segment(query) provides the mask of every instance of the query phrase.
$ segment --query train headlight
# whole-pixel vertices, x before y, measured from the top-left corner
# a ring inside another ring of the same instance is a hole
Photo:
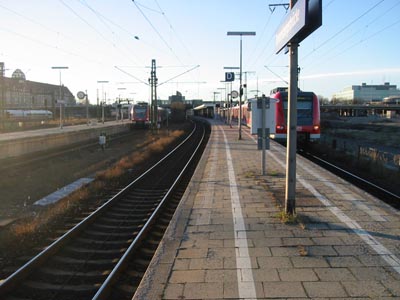
[[[318,131],[320,129],[319,125],[314,125],[313,127],[314,131]]]
[[[282,125],[276,125],[276,129],[279,130],[284,130],[284,126]]]

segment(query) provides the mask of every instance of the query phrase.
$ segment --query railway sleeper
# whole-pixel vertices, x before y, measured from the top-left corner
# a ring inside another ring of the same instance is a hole
[[[158,246],[160,242],[160,239],[154,239],[154,238],[150,236],[146,239],[145,244],[150,246],[148,247],[151,248],[156,249]]]
[[[155,208],[158,204],[159,203],[143,202],[141,201],[140,203],[133,201],[121,201],[119,202],[118,203],[118,207],[135,210],[144,210],[142,211],[148,210],[152,208]]]
[[[136,206],[128,207],[123,207],[119,205],[115,207],[109,212],[114,213],[120,213],[124,214],[127,212],[132,213],[130,212],[134,212],[136,214],[140,214],[145,215],[150,211],[154,211],[155,209],[156,208],[152,206],[148,208],[145,208],[141,206],[140,207]]]
[[[82,283],[82,280],[98,281],[103,282],[107,276],[111,273],[111,270],[99,271],[91,271],[85,272],[70,270],[63,270],[52,268],[42,268],[38,270],[42,275],[55,277],[59,278],[68,279],[74,277],[78,278]]]
[[[150,260],[145,257],[138,255],[133,261],[133,262],[129,264],[131,266],[128,268],[134,269],[145,272],[150,262]]]
[[[108,259],[93,259],[77,258],[73,258],[65,256],[58,255],[58,256],[52,258],[52,262],[51,265],[54,266],[61,267],[66,270],[79,270],[82,272],[91,271],[95,268],[98,269],[100,268],[106,270],[113,268],[120,258]]]
[[[90,236],[98,238],[114,240],[124,240],[129,239],[135,236],[136,236],[137,232],[132,230],[133,231],[125,233],[123,232],[106,232],[98,230],[90,229],[84,231],[84,236]]]
[[[143,247],[138,251],[139,255],[151,260],[154,255],[156,248],[157,247],[151,246],[150,244]]]
[[[169,224],[172,218],[172,215],[166,215],[164,214],[158,219],[157,224],[159,224],[159,226],[164,228],[165,229]]]
[[[89,296],[93,295],[99,289],[99,285],[88,284],[74,285],[56,284],[46,283],[35,281],[27,281],[23,283],[23,288],[17,290],[23,290],[23,295],[33,295],[38,294],[38,296],[42,296],[40,294],[41,291],[48,293],[56,293],[63,294],[68,293],[69,296]],[[47,299],[43,297],[33,297],[33,299]],[[53,297],[49,297],[48,299],[53,299]],[[57,297],[58,300],[61,297]]]
[[[47,284],[58,285],[78,286],[83,284],[96,286],[100,285],[104,282],[108,275],[111,271],[105,271],[103,275],[101,272],[96,272],[99,274],[94,275],[93,272],[74,272],[74,271],[59,273],[61,272],[51,272],[53,271],[45,272],[39,270],[35,275],[33,280],[37,282],[46,282]]]
[[[117,248],[121,248],[132,243],[133,239],[117,240],[111,240],[113,241],[107,240],[102,240],[83,238],[78,238],[77,241],[79,244],[88,245],[92,245],[98,247],[107,247],[107,249]]]
[[[168,191],[169,187],[164,188],[158,187],[153,186],[155,185],[148,185],[146,186],[142,185],[141,188],[137,188],[133,191],[135,191],[135,195],[139,195],[146,196],[153,193],[165,194]]]
[[[169,223],[168,221],[168,224],[161,224],[159,223],[155,224],[154,229],[151,233],[152,236],[156,239],[160,239],[162,238],[167,227]]]
[[[114,212],[110,211],[111,212],[107,212],[107,217],[115,218],[117,219],[138,218],[143,219],[147,219],[151,216],[151,212],[142,213],[138,212],[138,213],[130,211],[126,211],[125,213]]]
[[[137,194],[127,195],[125,199],[120,201],[122,202],[129,203],[135,203],[141,205],[150,205],[161,198],[165,195],[165,191],[160,192],[154,191],[156,192],[150,191],[149,190],[146,194],[140,195]]]
[[[101,230],[105,232],[112,232],[116,231],[118,232],[122,232],[126,233],[127,232],[131,232],[137,230],[137,226],[129,226],[121,224],[110,225],[98,223],[96,223],[92,225],[93,228],[97,230]]]
[[[97,259],[101,259],[104,258],[109,259],[120,258],[127,249],[128,248],[108,249],[94,249],[93,247],[89,248],[85,248],[80,245],[79,246],[71,246],[67,247],[64,251],[67,255],[72,257],[77,256],[82,256],[89,257]]]
[[[130,218],[126,219],[121,219],[109,218],[105,216],[104,216],[100,218],[99,217],[99,222],[103,224],[110,225],[119,225],[119,224],[127,226],[137,226],[138,228],[143,226],[144,220],[142,219],[134,219]]]
[[[134,285],[126,283],[122,284],[118,284],[114,289],[111,295],[110,299],[127,300],[133,299],[132,298],[133,294],[138,287],[138,285]]]

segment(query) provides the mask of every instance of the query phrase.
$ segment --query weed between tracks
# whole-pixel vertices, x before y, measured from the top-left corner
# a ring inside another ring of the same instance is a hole
[[[15,223],[2,238],[2,242],[9,242],[12,249],[14,243],[21,245],[21,243],[37,240],[40,235],[53,229],[52,224],[56,223],[66,215],[75,215],[89,205],[88,200],[91,198],[100,199],[106,189],[111,190],[130,180],[131,175],[130,170],[138,168],[142,164],[153,156],[162,152],[168,148],[178,139],[184,134],[184,130],[177,130],[170,132],[169,136],[162,136],[158,137],[150,136],[146,142],[147,146],[144,151],[134,153],[121,159],[111,167],[96,174],[95,179],[91,184],[81,188],[70,195],[45,209],[28,218]]]

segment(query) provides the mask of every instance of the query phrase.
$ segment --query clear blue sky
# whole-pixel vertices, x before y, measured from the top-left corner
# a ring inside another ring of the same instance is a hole
[[[62,81],[75,95],[80,90],[88,90],[90,102],[96,104],[97,90],[105,90],[110,97],[132,97],[137,101],[147,101],[149,97],[148,79],[150,74],[151,59],[157,59],[158,97],[165,100],[179,89],[188,99],[197,98],[213,100],[214,92],[223,92],[224,66],[239,66],[239,37],[227,36],[227,31],[256,31],[256,37],[243,37],[243,70],[249,72],[247,76],[249,94],[257,89],[268,95],[271,89],[285,84],[281,79],[288,80],[288,56],[283,54],[275,55],[275,32],[286,15],[284,7],[277,7],[274,12],[270,11],[269,4],[278,4],[290,2],[279,0],[164,0],[111,1],[107,0],[17,0],[0,0],[0,61],[5,62],[7,77],[18,67],[25,73],[28,80],[59,84],[59,72],[51,66],[69,66],[68,70],[62,70]],[[300,88],[331,98],[332,94],[348,86],[362,83],[377,84],[388,82],[400,86],[399,34],[400,30],[400,0],[323,0],[323,25],[303,42],[299,46]],[[97,84],[103,80],[110,81],[106,84]],[[171,82],[163,83],[176,76]],[[233,87],[238,88],[238,80]]]

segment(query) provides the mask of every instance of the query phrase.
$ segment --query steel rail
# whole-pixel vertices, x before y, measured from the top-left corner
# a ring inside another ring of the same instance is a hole
[[[392,203],[399,208],[400,204],[400,196],[379,186],[374,183],[369,181],[354,174],[329,162],[303,150],[302,150],[298,152],[302,152],[305,156],[310,157],[318,162],[327,166],[330,168],[342,173],[346,176],[358,181],[359,182],[373,189],[377,190],[381,193],[390,197],[394,199]],[[387,202],[382,199],[381,198],[382,201]],[[397,205],[396,203],[395,201],[397,201]]]
[[[168,198],[179,182],[185,172],[197,153],[205,137],[205,131],[203,126],[203,132],[202,137],[195,150],[192,154],[188,161],[183,168],[180,173],[159,204],[150,218],[149,218],[135,238],[127,250],[118,262],[107,278],[92,299],[93,300],[106,300],[111,292],[112,286],[116,279],[120,274],[127,262],[130,258],[139,245],[141,241],[145,238],[145,234],[149,231],[152,224],[159,214],[162,208],[165,204]]]
[[[53,255],[74,237],[81,232],[104,212],[121,196],[128,192],[131,187],[153,170],[163,162],[189,140],[194,135],[196,128],[194,128],[190,134],[178,145],[160,160],[128,185],[94,211],[94,212],[81,221],[46,248],[39,253],[7,278],[0,284],[0,296],[4,295],[14,289],[21,280],[25,278],[34,271]]]

